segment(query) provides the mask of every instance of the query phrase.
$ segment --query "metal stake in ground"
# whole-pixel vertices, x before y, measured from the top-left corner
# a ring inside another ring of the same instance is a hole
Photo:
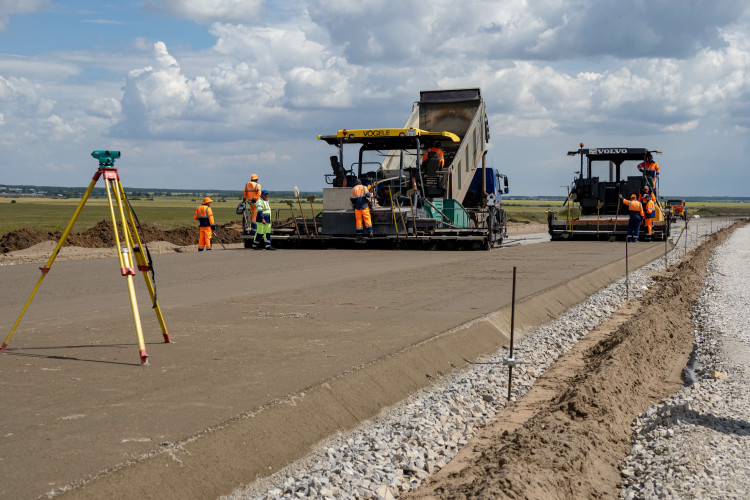
[[[513,270],[512,293],[511,314],[510,337],[509,356],[506,362],[509,368],[508,391],[507,398],[509,402],[511,398],[512,380],[512,373],[513,367],[517,363],[513,357],[514,345],[514,326],[515,304],[516,280],[516,268],[514,265]]]
[[[625,271],[626,271],[625,275],[626,295],[626,301],[629,300],[629,280],[628,259],[628,240],[626,237],[625,254],[625,267],[626,267]]]

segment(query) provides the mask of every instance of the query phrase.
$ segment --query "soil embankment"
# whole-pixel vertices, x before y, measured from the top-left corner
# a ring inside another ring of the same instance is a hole
[[[31,228],[22,228],[0,236],[0,254],[21,250],[46,241],[59,241],[63,231],[47,231]],[[102,220],[93,227],[82,232],[69,234],[65,245],[86,248],[109,248],[115,245],[115,241],[112,221]],[[155,241],[165,241],[177,245],[192,245],[197,243],[197,229],[193,227],[184,227],[167,230],[162,230],[147,224],[141,224],[140,229],[144,243]],[[219,230],[213,240],[217,243],[241,243],[240,233],[235,222],[222,226],[218,226]],[[121,236],[122,227],[118,224]]]
[[[640,303],[631,303],[575,347],[543,375],[528,394],[498,415],[498,420],[459,453],[455,459],[408,498],[611,498],[618,496],[622,484],[618,466],[630,449],[631,423],[636,416],[653,402],[675,392],[681,385],[681,375],[693,344],[691,312],[702,288],[702,282],[713,248],[725,240],[732,230],[727,229],[709,236],[704,244],[694,250],[676,266],[655,277],[657,284],[645,294]]]

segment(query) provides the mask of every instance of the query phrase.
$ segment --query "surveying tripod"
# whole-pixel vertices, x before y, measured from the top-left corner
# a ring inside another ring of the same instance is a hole
[[[114,167],[115,159],[120,157],[120,151],[98,150],[92,152],[91,156],[99,160],[99,167],[45,266],[40,269],[42,274],[5,341],[0,348],[0,353],[4,352],[14,332],[67,238],[81,211],[100,177],[104,179],[122,276],[126,279],[139,347],[139,354],[142,365],[148,365],[148,360],[134,288],[133,279],[135,274],[134,260],[137,264],[137,267],[143,274],[163,336],[165,344],[171,342],[156,296],[155,288],[147,273],[153,268],[144,255],[142,242],[134,218],[134,213],[128,202],[117,171]],[[121,223],[123,234],[123,240],[121,245],[113,199],[113,195],[115,200]],[[124,217],[127,203],[128,218]]]

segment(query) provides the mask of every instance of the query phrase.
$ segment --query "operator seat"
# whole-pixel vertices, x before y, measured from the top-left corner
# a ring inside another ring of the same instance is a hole
[[[440,176],[438,172],[439,168],[439,159],[436,152],[433,151],[428,153],[426,161],[422,162],[423,179],[425,192],[425,196],[432,198],[433,197],[441,197],[444,195],[444,191],[440,185]]]

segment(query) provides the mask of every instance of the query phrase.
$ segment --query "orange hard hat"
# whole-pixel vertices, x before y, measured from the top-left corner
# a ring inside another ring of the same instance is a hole
[[[252,174],[250,178],[251,181],[256,181],[258,180],[258,176],[256,174]]]
[[[203,200],[203,204],[212,203],[213,200],[211,198],[207,197],[206,196]]]
[[[635,194],[631,194],[630,198],[632,199],[636,199],[636,195]]]

